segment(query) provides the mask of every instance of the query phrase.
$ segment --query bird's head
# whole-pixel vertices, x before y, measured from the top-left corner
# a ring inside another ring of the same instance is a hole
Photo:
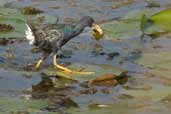
[[[91,28],[92,29],[92,33],[91,31],[93,37],[97,40],[103,37],[104,34],[103,31],[100,26],[96,23],[92,17],[88,16],[84,16],[81,20],[81,22],[85,23],[86,25],[87,26]]]

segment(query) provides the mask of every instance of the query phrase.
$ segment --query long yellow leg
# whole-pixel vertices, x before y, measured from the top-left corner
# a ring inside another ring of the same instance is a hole
[[[42,56],[37,62],[34,69],[36,70],[40,68],[41,65],[44,61],[49,55],[50,53],[45,52],[47,53],[44,52]]]
[[[94,72],[84,72],[74,71],[70,69],[64,67],[58,64],[57,65],[56,54],[54,54],[53,57],[53,64],[55,67],[60,69],[68,73],[72,73],[84,75],[94,74]]]
[[[36,64],[35,67],[35,69],[39,69],[42,63],[43,63],[43,59],[39,59]]]

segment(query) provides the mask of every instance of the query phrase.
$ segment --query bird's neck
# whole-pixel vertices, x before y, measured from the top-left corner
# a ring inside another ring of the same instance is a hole
[[[82,22],[78,23],[74,29],[70,32],[65,34],[65,38],[67,39],[71,39],[77,36],[82,33],[84,29],[86,26],[86,24],[84,23],[80,23]]]

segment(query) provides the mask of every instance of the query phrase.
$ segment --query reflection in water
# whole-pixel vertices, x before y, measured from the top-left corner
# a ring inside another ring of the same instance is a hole
[[[68,80],[60,79],[61,78],[56,79],[56,77],[52,77],[42,76],[42,78],[41,82],[37,84],[32,86],[32,90],[31,94],[33,99],[48,99],[49,101],[50,102],[48,107],[46,107],[46,110],[51,111],[60,112],[64,109],[62,108],[74,107],[78,107],[77,103],[76,103],[71,99],[72,93],[73,95],[72,90],[74,90],[74,87],[70,86],[67,84],[74,83]]]

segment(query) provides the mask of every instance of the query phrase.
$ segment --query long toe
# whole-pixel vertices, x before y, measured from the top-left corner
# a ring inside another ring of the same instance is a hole
[[[64,71],[66,73],[78,74],[83,75],[88,75],[95,74],[95,72],[85,72],[72,70],[64,67],[60,65],[55,65],[55,67],[59,69]]]

